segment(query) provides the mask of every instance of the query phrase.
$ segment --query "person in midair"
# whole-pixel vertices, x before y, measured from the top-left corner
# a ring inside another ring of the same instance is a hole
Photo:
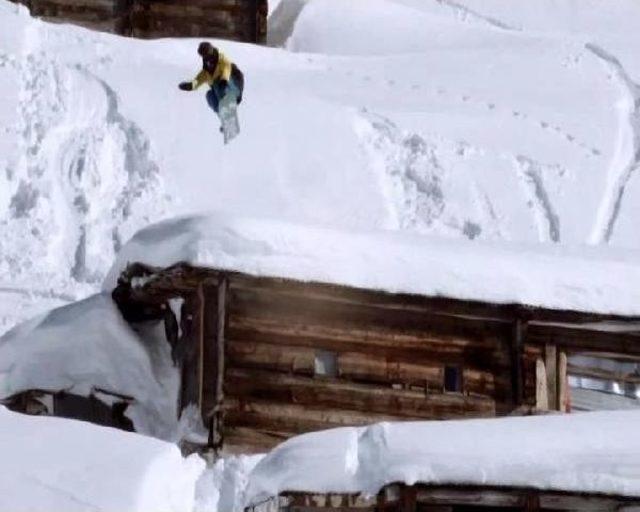
[[[210,88],[206,95],[206,99],[209,106],[218,114],[219,101],[227,94],[234,94],[239,105],[242,101],[244,86],[244,76],[240,69],[227,57],[209,42],[201,42],[198,47],[198,53],[202,58],[203,64],[202,69],[192,81],[179,83],[179,89],[186,91],[191,91],[196,89],[206,83]]]

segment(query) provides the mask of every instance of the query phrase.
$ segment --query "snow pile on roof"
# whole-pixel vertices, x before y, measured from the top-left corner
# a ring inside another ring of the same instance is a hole
[[[165,439],[171,439],[176,433],[177,413],[176,409],[179,380],[178,371],[171,364],[169,345],[158,340],[146,342],[134,332],[124,320],[108,294],[100,294],[76,303],[53,310],[49,313],[17,327],[0,338],[0,398],[5,398],[25,390],[38,389],[56,392],[62,390],[87,397],[98,390],[134,397],[135,402],[127,408],[126,414],[133,421],[137,431]],[[109,402],[109,395],[98,393],[99,399]]]
[[[602,248],[571,248],[555,246],[477,242],[434,238],[385,231],[369,232],[340,230],[222,214],[214,214],[166,221],[141,230],[121,251],[104,284],[105,291],[114,288],[119,275],[128,263],[139,262],[161,267],[184,261],[196,265],[245,272],[251,274],[341,284],[364,288],[503,303],[516,303],[553,308],[635,315],[640,314],[640,256],[637,252]]]
[[[340,0],[286,0],[271,2],[270,39],[290,40],[289,48],[313,54],[219,40],[214,42],[246,73],[246,100],[240,108],[241,137],[224,147],[216,117],[206,105],[203,89],[187,95],[175,85],[194,76],[201,64],[194,39],[135,40],[32,19],[25,8],[0,0],[0,332],[23,319],[96,292],[121,245],[141,227],[165,217],[198,213],[215,207],[244,215],[284,217],[305,223],[329,224],[351,229],[393,229],[464,238],[639,246],[640,184],[636,146],[638,131],[637,86],[640,81],[638,53],[640,2],[631,0],[555,0],[539,0],[515,7],[512,1]]]
[[[13,413],[0,406],[0,510],[19,512],[52,511],[78,512],[82,511],[145,512],[190,512],[194,505],[196,482],[205,467],[203,461],[195,455],[184,459],[175,445],[139,435],[96,426],[83,422],[54,418],[29,416]]]
[[[640,412],[625,411],[554,416],[432,422],[383,423],[361,428],[343,428],[308,434],[291,439],[276,448],[261,461],[252,472],[246,492],[246,504],[256,503],[285,491],[295,491],[375,494],[384,485],[395,482],[437,484],[461,484],[523,487],[549,490],[612,494],[640,497],[640,438],[637,434]]]

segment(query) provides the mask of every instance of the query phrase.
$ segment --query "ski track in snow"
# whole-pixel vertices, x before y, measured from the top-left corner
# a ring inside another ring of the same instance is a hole
[[[470,19],[474,21],[478,21],[485,26],[489,26],[503,30],[512,31],[521,31],[521,28],[512,26],[498,19],[481,13],[462,4],[458,3],[453,0],[434,0],[439,4],[451,8],[454,12],[459,20],[464,21]]]
[[[640,169],[640,85],[634,82],[618,59],[601,47],[589,42],[585,47],[608,68],[619,84],[622,96],[617,106],[619,121],[618,136],[614,153],[608,174],[606,189],[598,210],[594,226],[589,241],[593,244],[608,243],[613,233],[623,202],[626,187],[634,173]]]
[[[558,215],[555,211],[544,185],[541,164],[527,157],[519,155],[515,159],[515,166],[528,198],[528,203],[533,210],[539,235],[539,240],[543,242],[549,241],[556,242],[560,242],[560,219]]]
[[[490,232],[500,238],[504,237],[497,212],[490,198],[473,179],[468,179],[468,186],[475,203],[484,213],[483,218],[492,221],[479,223],[459,215],[445,215],[450,204],[445,196],[443,181],[449,171],[443,162],[449,162],[452,155],[457,159],[464,160],[470,153],[487,153],[481,148],[476,148],[463,141],[426,140],[421,134],[402,131],[395,123],[383,116],[363,110],[361,119],[356,128],[388,204],[391,229],[410,230],[425,233],[444,233],[462,236],[472,240]],[[557,165],[544,164],[529,156],[501,153],[494,157],[506,161],[514,170],[522,186],[527,210],[532,211],[532,220],[538,232],[538,240],[542,242],[561,242],[561,221],[544,183],[544,174],[551,171],[562,175],[566,170]]]
[[[413,133],[405,134],[390,120],[382,116],[363,111],[362,122],[355,126],[364,144],[365,149],[377,172],[382,191],[388,199],[387,204],[395,205],[390,213],[392,228],[396,229],[426,231],[439,219],[443,212],[445,203],[440,181],[443,170],[436,156],[433,146],[418,134]]]
[[[142,130],[120,112],[117,94],[107,83],[79,64],[71,66],[50,58],[40,41],[40,30],[47,30],[47,25],[34,23],[27,29],[21,73],[21,89],[19,109],[22,156],[8,183],[13,189],[10,202],[10,216],[1,227],[17,244],[8,241],[3,251],[3,263],[9,267],[11,275],[15,277],[34,269],[41,275],[49,275],[73,288],[74,282],[97,286],[123,242],[138,228],[160,217],[169,201],[163,194],[158,168],[151,158],[149,140]],[[68,261],[69,276],[60,276],[61,261]]]

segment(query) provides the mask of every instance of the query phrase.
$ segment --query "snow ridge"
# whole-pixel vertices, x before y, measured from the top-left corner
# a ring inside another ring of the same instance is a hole
[[[610,70],[612,76],[617,79],[621,92],[621,97],[617,107],[619,114],[619,125],[615,151],[610,166],[606,188],[589,241],[593,244],[608,243],[613,233],[621,209],[626,187],[635,171],[640,170],[640,85],[634,82],[621,63],[616,57],[601,47],[593,43],[587,43],[585,48],[604,63]]]

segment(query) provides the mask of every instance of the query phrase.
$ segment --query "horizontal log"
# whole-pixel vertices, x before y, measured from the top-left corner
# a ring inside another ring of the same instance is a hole
[[[364,352],[340,352],[336,354],[337,366],[337,375],[340,379],[391,386],[395,384],[442,392],[444,383],[444,366],[436,361],[428,360],[421,362],[410,354],[406,354],[406,360],[395,360]],[[303,347],[228,340],[227,347],[228,366],[237,368],[270,370],[294,374],[313,376],[315,372],[315,362],[318,351],[317,347]],[[491,396],[506,400],[509,394],[510,383],[506,371],[500,374],[466,367],[463,363],[461,367],[463,372],[463,391],[467,393]]]
[[[236,398],[227,398],[224,403],[224,427],[244,427],[251,428],[264,432],[276,432],[293,434],[338,427],[367,425],[387,421],[398,420],[393,415],[359,411],[355,410],[333,409],[255,400],[255,401],[240,400]]]
[[[538,324],[532,324],[528,326],[527,342],[540,345],[549,344],[555,345],[565,350],[569,353],[591,352],[612,353],[640,356],[640,335],[633,333],[604,331],[592,329],[585,329],[567,326]]]
[[[510,367],[509,348],[505,342],[486,340],[481,341],[455,337],[444,337],[429,333],[414,334],[398,333],[370,328],[354,328],[348,329],[331,325],[322,325],[307,323],[287,322],[265,318],[250,318],[230,315],[226,338],[233,340],[315,348],[338,352],[358,352],[369,353],[400,361],[456,363],[470,365],[480,369],[502,370]]]
[[[323,379],[286,375],[280,373],[232,368],[228,368],[225,381],[225,396],[247,401],[262,400],[279,403],[312,406],[321,408],[344,409],[365,412],[388,414],[398,418],[437,419],[468,417],[488,417],[496,415],[497,407],[496,401],[485,397],[468,396],[457,393],[448,393],[428,394],[420,391],[395,389]]]
[[[464,338],[481,341],[483,340],[510,339],[512,327],[506,323],[488,320],[427,314],[411,310],[400,309],[384,310],[366,304],[342,303],[308,297],[291,297],[281,293],[256,292],[248,289],[230,289],[230,301],[229,310],[231,315],[237,317],[252,317],[281,320],[286,323],[332,325],[346,329],[371,329],[410,334],[429,332],[435,335]]]

